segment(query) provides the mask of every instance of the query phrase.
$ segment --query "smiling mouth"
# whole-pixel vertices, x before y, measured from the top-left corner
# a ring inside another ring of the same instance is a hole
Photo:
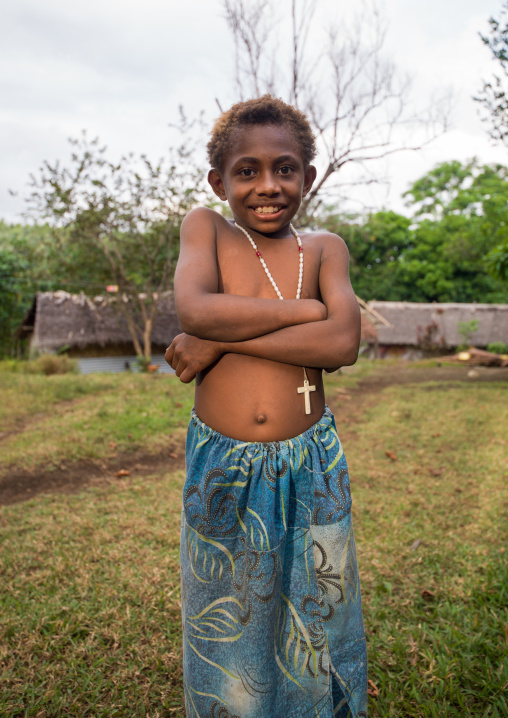
[[[258,214],[271,215],[279,213],[284,207],[278,206],[259,206],[251,208]]]

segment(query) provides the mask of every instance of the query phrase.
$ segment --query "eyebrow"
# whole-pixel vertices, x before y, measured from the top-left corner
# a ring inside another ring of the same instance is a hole
[[[259,159],[255,157],[243,156],[245,157],[241,157],[236,161],[234,166],[244,163],[253,164],[257,164],[259,161]]]
[[[236,166],[243,163],[252,164],[259,164],[259,158],[255,157],[248,156],[244,156],[239,158],[234,164]],[[290,154],[286,154],[278,157],[274,159],[274,163],[278,163],[290,161],[296,161],[297,159],[294,155]]]
[[[297,160],[297,156],[290,154],[280,155],[276,160],[276,162],[280,162],[293,161]]]

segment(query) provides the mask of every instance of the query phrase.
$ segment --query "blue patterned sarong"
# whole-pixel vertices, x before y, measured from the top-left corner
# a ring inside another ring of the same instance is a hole
[[[228,438],[208,427],[192,412],[186,447],[187,476],[184,491],[181,544],[182,607],[184,630],[184,686],[187,718],[358,718],[367,716],[367,661],[356,553],[351,520],[351,497],[347,465],[331,412],[327,407],[320,421],[295,438],[273,442],[244,442]]]

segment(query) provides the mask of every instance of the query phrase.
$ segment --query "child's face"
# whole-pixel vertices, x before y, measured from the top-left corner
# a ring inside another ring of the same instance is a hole
[[[241,127],[235,132],[223,171],[219,174],[216,170],[211,170],[208,179],[215,193],[223,200],[228,200],[235,222],[263,234],[279,233],[281,237],[287,232],[288,226],[300,206],[302,198],[309,191],[316,176],[316,169],[312,166],[304,168],[300,147],[292,132],[284,126],[266,125]]]

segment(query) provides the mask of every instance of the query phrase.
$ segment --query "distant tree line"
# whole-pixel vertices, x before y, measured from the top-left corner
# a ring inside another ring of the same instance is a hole
[[[343,215],[332,207],[315,218],[314,225],[341,235],[347,243],[351,258],[350,272],[355,292],[365,300],[508,303],[508,284],[496,269],[496,248],[506,242],[508,235],[508,168],[501,165],[480,165],[473,159],[470,163],[451,162],[442,164],[414,183],[406,194],[411,217],[384,210],[366,215]],[[91,210],[81,197],[78,214],[60,225],[8,225],[0,222],[0,350],[4,355],[12,352],[14,335],[36,292],[61,289],[75,293],[82,291],[92,296],[104,293],[107,284],[120,284],[124,293],[146,292],[148,299],[159,291],[171,288],[178,249],[179,224],[183,215],[196,201],[196,195],[179,188],[180,212],[169,210],[163,223],[160,205],[152,221],[134,228],[119,224],[104,184],[98,187],[104,193]],[[55,203],[54,190],[45,195],[46,204],[61,215],[68,211],[69,197],[64,205]],[[122,204],[122,217],[132,217],[136,207]],[[138,328],[140,355],[147,355],[142,344],[144,325]],[[101,245],[114,254],[113,264]],[[140,199],[135,192],[131,200],[135,206]],[[66,194],[59,184],[57,192]],[[50,187],[55,187],[53,174]]]
[[[508,168],[501,165],[480,165],[473,160],[464,165],[459,162],[443,163],[416,182],[406,194],[412,218],[386,210],[360,217],[349,217],[332,213],[322,217],[321,222],[324,227],[342,236],[348,245],[351,257],[351,279],[356,292],[365,300],[432,302],[471,302],[508,303],[508,287],[506,271],[498,261],[499,254],[508,237]]]
[[[341,235],[349,246],[353,287],[363,299],[419,301],[508,302],[508,169],[501,165],[481,165],[476,161],[443,163],[416,182],[406,194],[410,217],[386,210],[366,215],[346,215],[339,210],[349,186],[342,172],[348,166],[360,168],[350,179],[354,185],[374,180],[370,165],[393,152],[420,148],[447,129],[447,95],[425,110],[412,108],[409,81],[384,55],[386,24],[376,0],[363,0],[355,18],[348,23],[331,19],[317,54],[308,36],[317,30],[315,20],[319,0],[291,0],[289,12],[279,16],[276,0],[262,0],[254,6],[242,0],[223,0],[224,16],[234,41],[236,99],[272,92],[307,112],[319,142],[322,167],[317,183],[300,208],[299,221],[302,228],[325,228]],[[110,161],[97,140],[72,139],[73,151],[68,165],[46,162],[32,178],[32,192],[26,200],[34,225],[0,225],[0,356],[13,352],[15,332],[37,291],[61,289],[93,295],[103,294],[108,283],[119,287],[111,302],[127,322],[136,353],[147,360],[151,351],[151,332],[161,294],[171,288],[179,244],[179,224],[190,207],[208,202],[190,131],[200,121],[188,122],[183,109],[178,127],[183,133],[183,144],[157,163],[128,155],[117,162]],[[484,84],[478,97],[494,140],[507,143],[508,4],[506,0],[498,18],[490,18],[490,35],[480,37],[499,65],[500,72]],[[281,48],[277,16],[290,29],[288,46]]]

